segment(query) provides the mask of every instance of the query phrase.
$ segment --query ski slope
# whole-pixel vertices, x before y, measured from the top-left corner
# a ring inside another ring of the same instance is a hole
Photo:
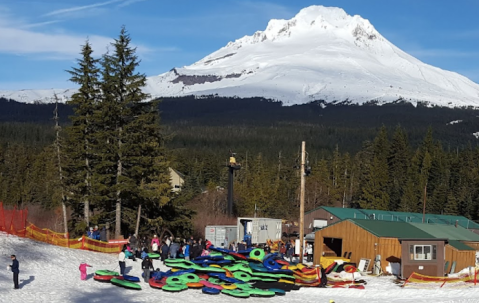
[[[239,299],[223,295],[213,296],[202,294],[200,290],[188,290],[178,293],[171,293],[152,288],[147,283],[141,282],[142,290],[138,291],[123,289],[108,283],[95,282],[92,277],[95,270],[103,269],[118,270],[117,256],[86,251],[76,250],[54,246],[32,240],[0,233],[0,254],[1,258],[0,283],[0,302],[24,303],[31,302],[42,302],[59,303],[72,302],[76,303],[95,302],[107,303],[114,302],[214,302],[220,303],[241,302],[261,302],[290,303],[323,302],[327,303],[333,300],[337,303],[383,303],[388,302],[399,303],[412,302],[416,303],[445,302],[455,302],[472,303],[478,302],[479,294],[479,285],[475,288],[444,289],[424,289],[402,288],[393,283],[395,277],[366,277],[367,282],[366,289],[305,288],[272,298],[260,298]],[[20,264],[20,290],[13,290],[12,274],[7,267],[11,263],[10,254],[16,254]],[[141,276],[141,263],[137,261],[127,260],[127,274]],[[84,281],[80,280],[80,273],[78,267],[81,262],[86,262],[94,267],[88,269],[88,279]],[[168,269],[155,259],[154,266],[163,270]]]

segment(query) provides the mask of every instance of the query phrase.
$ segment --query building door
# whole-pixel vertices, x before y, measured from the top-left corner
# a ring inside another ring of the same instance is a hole
[[[341,257],[342,249],[342,239],[340,238],[326,238],[325,236],[323,244],[323,254],[326,256],[332,256]]]

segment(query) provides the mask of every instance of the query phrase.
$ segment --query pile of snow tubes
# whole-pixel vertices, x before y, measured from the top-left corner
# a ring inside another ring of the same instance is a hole
[[[128,289],[141,290],[141,286],[137,283],[141,281],[138,277],[126,275],[121,276],[118,272],[107,270],[97,270],[94,275],[94,280],[100,282],[108,282],[114,285]]]
[[[298,290],[302,287],[317,287],[321,284],[319,268],[308,267],[303,264],[291,264],[283,259],[277,254],[266,254],[264,250],[258,248],[235,252],[211,246],[209,250],[209,255],[199,257],[189,261],[182,259],[166,259],[165,264],[172,269],[166,272],[154,271],[149,281],[151,287],[170,292],[180,292],[192,288],[201,289],[201,293],[207,295],[225,295],[239,298],[260,297],[266,298],[285,295],[289,292]]]

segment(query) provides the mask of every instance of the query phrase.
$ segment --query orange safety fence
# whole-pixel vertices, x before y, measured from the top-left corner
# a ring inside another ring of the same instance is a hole
[[[418,284],[433,283],[441,283],[441,288],[447,283],[472,283],[476,284],[477,274],[477,270],[474,268],[474,272],[461,274],[455,277],[446,277],[428,276],[420,274],[413,272],[407,279],[403,285],[403,287],[409,284],[420,283]]]
[[[17,210],[15,206],[13,210],[4,210],[2,201],[0,203],[0,231],[6,232],[6,233],[39,241],[58,246],[66,247],[74,249],[79,249],[107,253],[119,253],[123,247],[123,243],[118,243],[112,244],[91,239],[85,236],[83,236],[77,239],[70,239],[68,233],[58,233],[45,228],[41,229],[32,224],[27,222],[28,209]]]

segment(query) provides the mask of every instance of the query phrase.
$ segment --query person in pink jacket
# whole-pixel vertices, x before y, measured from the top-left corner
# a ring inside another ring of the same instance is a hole
[[[79,269],[81,273],[81,280],[86,280],[87,276],[87,267],[92,267],[92,266],[87,264],[87,263],[82,262],[79,267]]]
[[[152,252],[157,253],[160,246],[160,243],[158,238],[155,234],[151,242]]]

